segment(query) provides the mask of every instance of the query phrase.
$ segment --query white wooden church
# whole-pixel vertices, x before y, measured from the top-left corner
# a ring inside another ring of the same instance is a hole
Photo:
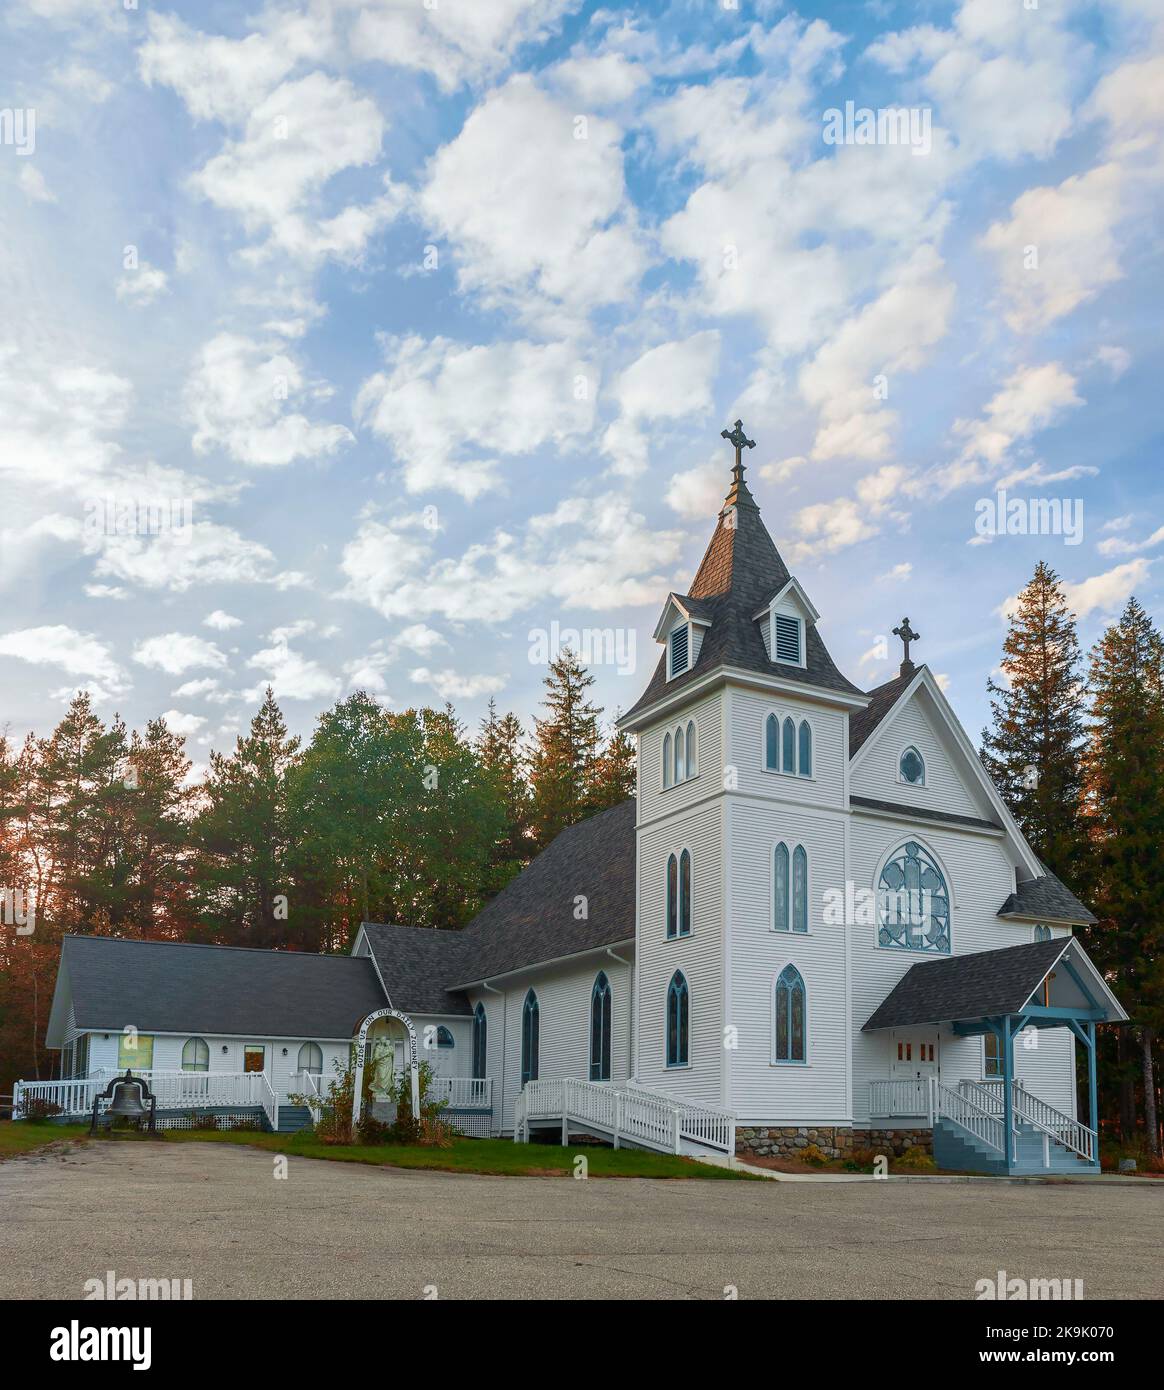
[[[375,1095],[407,1061],[410,1036],[433,1066],[451,1118],[469,1134],[576,1133],[673,1152],[791,1154],[813,1142],[828,1154],[931,1145],[939,1167],[988,1172],[1064,1171],[1096,1166],[1095,1025],[1128,1018],[1072,932],[1095,918],[1031,851],[929,669],[909,659],[917,635],[904,620],[905,659],[893,680],[864,692],[839,673],[824,643],[821,616],[776,549],[744,478],[743,449],[752,446],[736,422],[733,478],[704,558],[686,592],[666,595],[655,633],[662,651],[647,689],[621,722],[638,740],[638,797],[566,830],[460,933],[365,922],[348,957],[87,937],[65,939],[47,1041],[62,1057],[57,1081],[18,1084],[16,1102],[87,1114],[98,1091],[127,1066],[151,1081],[164,1123],[250,1115],[273,1129],[308,1123],[311,1100],[364,1030]]]

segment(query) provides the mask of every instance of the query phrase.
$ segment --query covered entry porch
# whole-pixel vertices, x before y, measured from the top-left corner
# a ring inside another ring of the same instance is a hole
[[[915,1123],[932,1127],[935,1160],[940,1167],[963,1171],[1025,1173],[1098,1170],[1098,1149],[1095,1035],[1097,1023],[1126,1021],[1128,1017],[1076,939],[1058,939],[913,965],[864,1026],[863,1032],[940,1027],[958,1037],[986,1037],[998,1070],[997,1077],[949,1079],[931,1070],[907,1080],[890,1078],[871,1083],[870,1113],[886,1117],[913,1115]],[[1067,1028],[1086,1053],[1088,1080],[1085,1117],[1054,1107],[1016,1079],[1015,1046],[1037,1047],[1040,1030]]]

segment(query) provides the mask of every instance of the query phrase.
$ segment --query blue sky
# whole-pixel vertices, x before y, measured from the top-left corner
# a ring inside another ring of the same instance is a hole
[[[0,289],[0,725],[46,733],[79,685],[135,725],[163,711],[199,766],[243,729],[267,680],[297,732],[352,688],[368,688],[394,708],[449,699],[474,724],[490,695],[529,720],[545,669],[531,659],[531,631],[615,628],[636,660],[596,664],[596,696],[611,712],[636,700],[657,658],[651,634],[667,590],[685,590],[709,537],[732,459],[718,432],[740,415],[754,440],[748,478],[771,532],[820,611],[824,638],[847,676],[868,687],[893,673],[898,644],[879,642],[907,612],[968,731],[978,737],[1008,602],[1043,557],[1066,579],[1088,645],[1133,592],[1160,618],[1160,206],[1164,175],[1164,30],[1155,0],[803,4],[685,0],[607,7],[575,0],[322,0],[258,5],[31,0],[0,19]],[[975,534],[978,502],[1007,495],[1083,502],[1082,537]],[[917,137],[912,144],[827,142],[828,111],[911,110]]]

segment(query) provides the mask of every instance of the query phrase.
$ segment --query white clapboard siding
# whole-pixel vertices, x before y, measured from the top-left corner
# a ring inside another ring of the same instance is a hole
[[[647,824],[662,816],[676,813],[698,801],[717,794],[722,785],[723,765],[721,694],[713,693],[681,708],[667,718],[642,730],[638,742],[639,753],[638,812],[640,824]],[[682,726],[685,738],[688,722],[696,723],[697,775],[664,790],[662,786],[662,748],[664,737]]]
[[[855,886],[875,889],[879,866],[888,853],[912,838],[935,854],[944,867],[951,896],[951,950],[957,955],[1023,944],[1031,940],[1031,926],[998,919],[998,910],[1013,886],[1014,870],[1000,839],[951,828],[915,824],[911,826],[885,818],[854,814],[851,819],[852,876]],[[876,926],[850,926],[853,978],[854,1111],[857,1125],[868,1121],[869,1081],[890,1077],[890,1036],[886,1030],[862,1034],[861,1027],[912,964],[941,957],[876,946]],[[1043,1032],[1035,1059],[1017,1049],[1020,1072],[1041,1099],[1060,1109],[1074,1114],[1073,1040],[1066,1029]],[[981,1038],[959,1039],[947,1028],[940,1033],[942,1083],[955,1087],[959,1079],[981,1080],[983,1047]]]
[[[726,760],[738,773],[736,786],[740,795],[761,797],[808,806],[843,807],[845,759],[847,751],[846,714],[803,697],[774,696],[733,686],[729,695],[730,721],[729,747]],[[765,769],[765,721],[772,712],[782,721],[787,714],[798,724],[807,717],[813,732],[813,765],[810,779],[771,771]]]
[[[472,1006],[481,1001],[486,1011],[488,1071],[494,1082],[496,1128],[512,1130],[514,1101],[520,1089],[522,1014],[527,993],[532,986],[539,1002],[539,1079],[589,1078],[590,1005],[593,987],[599,971],[606,972],[612,995],[611,1084],[624,1084],[629,1077],[632,967],[603,952],[589,955],[584,961],[532,970],[506,983],[503,994],[471,991]],[[630,960],[630,946],[616,953]],[[471,1074],[471,1052],[466,1053],[469,1063],[462,1074]]]
[[[915,692],[908,705],[872,735],[871,741],[860,750],[860,758],[852,772],[850,794],[938,811],[994,819],[996,814],[983,790],[966,777],[961,759],[952,746],[948,730],[944,729],[925,695]],[[900,754],[911,745],[919,749],[925,764],[925,786],[915,786],[899,779]]]

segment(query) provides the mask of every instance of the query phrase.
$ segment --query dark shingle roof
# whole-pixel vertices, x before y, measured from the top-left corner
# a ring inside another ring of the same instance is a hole
[[[914,964],[864,1025],[863,1031],[962,1020],[1018,1013],[1068,944],[1063,937],[1050,940]]]
[[[975,817],[954,813],[937,811],[929,808],[904,805],[856,795],[850,795],[850,805],[876,811],[881,811],[941,823],[992,830],[1001,832],[1003,828],[995,822]]]
[[[807,624],[806,668],[770,662],[754,613],[789,581],[790,575],[767,530],[745,482],[741,479],[729,492],[710,543],[690,588],[689,598],[700,602],[700,616],[710,619],[697,660],[688,672],[667,681],[665,651],[645,691],[627,715],[628,719],[666,694],[676,692],[719,666],[727,665],[858,696],[863,693],[836,668],[814,625]]]
[[[365,934],[393,1006],[406,1012],[422,1014],[470,1014],[468,998],[463,993],[446,990],[445,985],[462,978],[467,949],[466,932],[370,923],[362,923]]]
[[[853,757],[889,713],[916,675],[919,667],[897,676],[869,692],[870,702],[863,710],[852,712],[849,721],[849,757]]]
[[[62,969],[67,971],[78,1029],[118,1030],[131,1025],[143,1033],[158,1032],[331,1039],[350,1038],[365,1015],[387,1002],[369,959],[294,952],[68,935],[62,943]]]
[[[1044,876],[1022,882],[1003,904],[998,913],[1000,917],[1015,916],[1052,919],[1077,924],[1095,924],[1099,919],[1053,874],[1044,865]]]

